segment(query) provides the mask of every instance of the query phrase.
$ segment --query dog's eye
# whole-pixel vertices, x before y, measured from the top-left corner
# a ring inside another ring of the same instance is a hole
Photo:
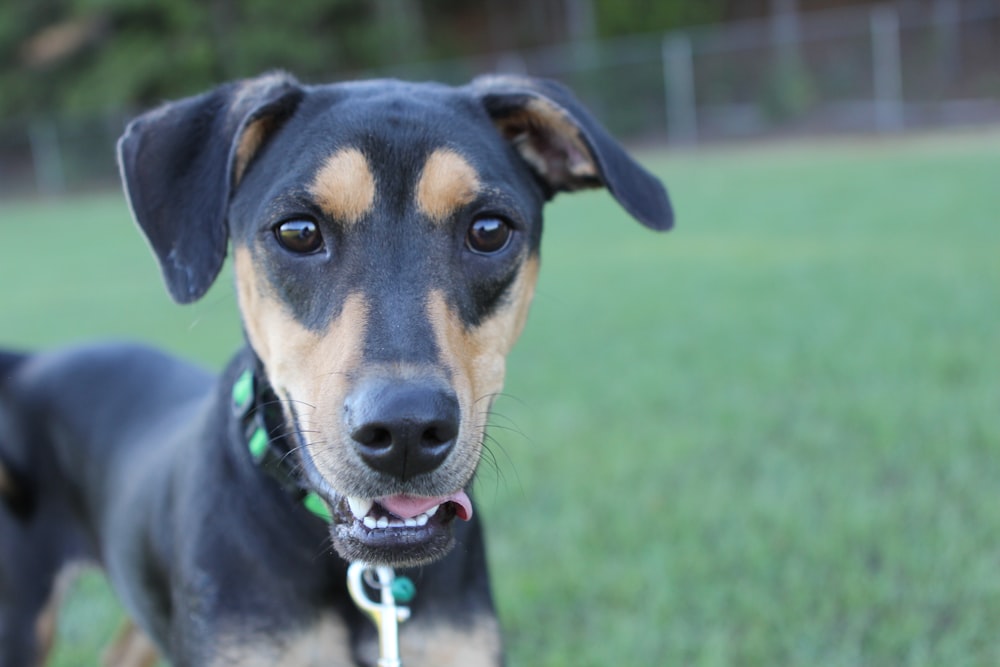
[[[495,217],[481,217],[474,220],[470,226],[466,238],[466,244],[469,249],[478,254],[492,254],[503,250],[508,244],[512,235],[512,230],[510,226],[505,220]]]
[[[294,219],[279,223],[274,229],[275,235],[280,245],[289,251],[299,254],[309,254],[318,251],[323,245],[323,239],[318,227],[314,221],[306,219]]]

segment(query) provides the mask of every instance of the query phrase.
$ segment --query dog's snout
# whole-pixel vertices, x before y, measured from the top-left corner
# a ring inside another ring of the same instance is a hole
[[[376,380],[363,383],[345,401],[346,424],[354,447],[363,460],[374,469],[404,480],[436,469],[446,459],[454,444],[459,432],[460,412],[458,401],[454,393],[435,384],[406,381]]]

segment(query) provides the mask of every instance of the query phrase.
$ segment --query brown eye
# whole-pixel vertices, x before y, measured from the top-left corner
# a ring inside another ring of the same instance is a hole
[[[289,251],[299,254],[309,254],[318,251],[323,245],[323,239],[317,225],[314,221],[305,219],[283,221],[275,227],[275,235],[280,245]]]
[[[481,254],[492,254],[503,250],[508,244],[512,235],[512,229],[506,221],[496,217],[482,217],[473,221],[467,233],[466,242],[467,247],[474,252]]]

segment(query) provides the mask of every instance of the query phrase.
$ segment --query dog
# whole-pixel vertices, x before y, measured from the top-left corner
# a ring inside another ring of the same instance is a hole
[[[674,215],[664,185],[634,161],[564,86],[531,77],[484,76],[462,87],[384,80],[309,86],[280,71],[228,84],[147,112],[131,122],[117,145],[121,174],[133,215],[157,259],[169,294],[180,304],[200,299],[217,277],[230,250],[246,344],[218,377],[157,351],[136,345],[106,344],[0,357],[0,664],[17,667],[44,663],[60,572],[78,561],[99,563],[142,634],[169,663],[180,666],[376,665],[376,629],[349,598],[344,576],[351,561],[404,568],[419,588],[410,620],[399,629],[402,658],[408,666],[499,665],[504,661],[500,629],[492,602],[480,522],[467,493],[483,452],[487,416],[504,380],[506,356],[525,323],[538,272],[543,205],[559,192],[603,186],[635,220],[656,231],[671,228]]]

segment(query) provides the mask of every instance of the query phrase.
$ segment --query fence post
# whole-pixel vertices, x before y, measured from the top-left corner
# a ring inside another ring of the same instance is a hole
[[[937,47],[939,51],[936,61],[936,75],[939,79],[934,83],[942,90],[947,90],[950,83],[958,79],[961,74],[960,28],[961,10],[957,0],[935,0],[932,13],[932,19]]]
[[[39,120],[31,123],[28,129],[29,139],[37,189],[40,194],[48,196],[63,194],[65,188],[65,178],[57,132],[57,127],[53,121]]]
[[[669,144],[696,144],[698,140],[698,124],[695,85],[693,67],[693,51],[690,38],[685,33],[674,33],[664,37],[661,48],[667,116],[667,133]]]
[[[871,9],[870,19],[873,59],[874,106],[876,127],[879,132],[894,132],[902,130],[904,126],[899,17],[895,9],[889,6],[878,6]]]

